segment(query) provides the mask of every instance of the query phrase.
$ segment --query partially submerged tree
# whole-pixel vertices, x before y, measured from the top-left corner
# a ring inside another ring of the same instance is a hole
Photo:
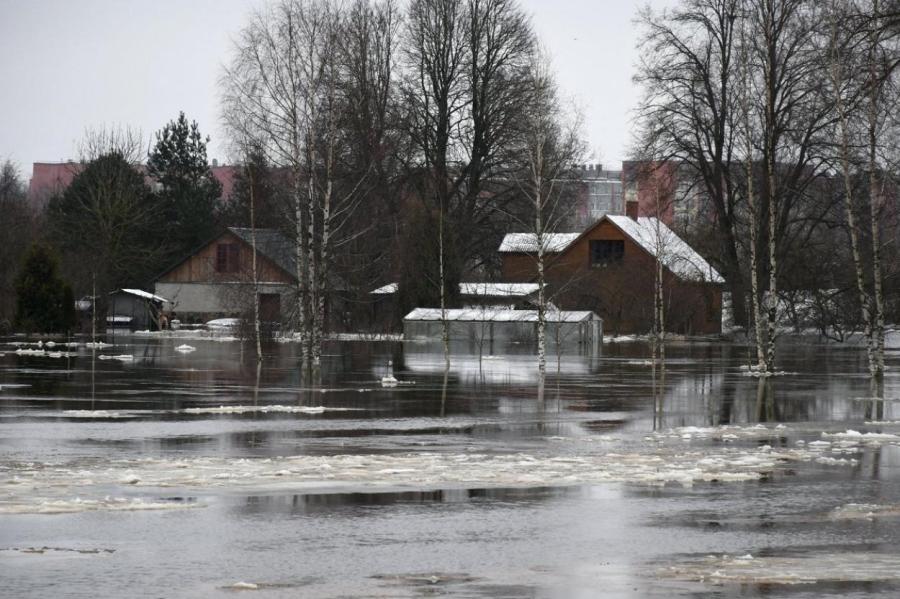
[[[15,307],[15,295],[14,282],[23,258],[35,233],[37,217],[27,203],[25,184],[17,167],[13,162],[6,160],[0,166],[0,216],[0,245],[3,249],[0,253],[0,323],[10,323],[13,319]]]
[[[572,181],[569,175],[575,163],[583,156],[585,148],[579,134],[580,121],[577,117],[566,118],[553,77],[549,59],[545,52],[534,48],[528,72],[528,106],[523,112],[520,124],[520,146],[518,152],[519,168],[515,180],[526,207],[522,212],[528,216],[523,223],[534,238],[536,281],[538,285],[537,308],[537,341],[539,381],[542,389],[546,372],[546,339],[547,311],[551,304],[547,284],[548,252],[552,245],[552,237],[569,218],[565,200],[569,199],[565,192]],[[562,326],[557,324],[557,333]]]
[[[342,169],[341,116],[346,105],[340,92],[341,70],[341,38],[343,10],[323,0],[283,0],[255,14],[237,44],[237,55],[223,77],[226,122],[233,135],[249,135],[263,142],[266,154],[275,166],[287,169],[291,174],[298,288],[297,293],[297,327],[301,334],[303,362],[317,364],[321,355],[325,325],[325,303],[333,280],[330,266],[337,237],[358,202],[358,190],[367,173],[348,173]]]
[[[896,75],[900,60],[900,35],[895,18],[892,26],[881,0],[864,0],[852,2],[833,2],[823,11],[827,25],[828,76],[837,114],[838,130],[837,159],[843,184],[844,208],[852,253],[853,269],[867,351],[870,375],[879,379],[884,374],[884,347],[885,307],[882,256],[883,249],[882,222],[886,214],[886,189],[890,185],[891,171],[896,171],[895,141],[898,130],[895,116],[898,101]],[[871,245],[865,248],[866,237]]]
[[[517,124],[528,102],[528,66],[535,41],[528,19],[515,0],[425,0],[410,4],[407,16],[405,55],[407,70],[403,88],[408,120],[407,125],[418,160],[414,166],[418,195],[428,208],[437,212],[437,248],[440,278],[435,295],[444,314],[459,285],[452,275],[482,265],[479,256],[484,250],[494,253],[496,237],[483,234],[501,212],[510,187],[501,184],[508,177],[509,153],[514,144]],[[450,361],[446,319],[442,319],[446,361]],[[457,249],[454,255],[445,251],[448,245]]]
[[[56,333],[68,333],[75,325],[75,312],[74,297],[71,286],[62,280],[59,271],[59,260],[48,246],[41,244],[33,244],[28,252],[16,281],[16,327],[23,332]]]

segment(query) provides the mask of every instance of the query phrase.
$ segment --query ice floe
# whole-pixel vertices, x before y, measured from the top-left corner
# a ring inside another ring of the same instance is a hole
[[[108,496],[100,499],[39,499],[35,501],[0,499],[0,514],[64,514],[97,511],[147,511],[191,509],[205,506],[201,503],[173,501],[156,501],[137,498],[113,497]]]
[[[228,406],[222,405],[215,407],[202,407],[188,408],[181,410],[181,413],[190,414],[239,414],[259,412],[262,413],[288,413],[319,414],[329,411],[348,411],[352,409],[345,408],[318,406],[305,406],[279,405],[275,405],[268,405],[250,406],[242,405]]]
[[[174,351],[181,353],[191,353],[197,350],[196,349],[196,348],[192,346],[185,344],[183,344],[176,347]]]
[[[858,551],[844,553],[816,553],[812,555],[790,556],[710,556],[667,567],[658,572],[659,577],[717,584],[756,584],[779,585],[809,584],[827,582],[900,582],[900,554]]]
[[[104,360],[116,360],[124,362],[130,362],[134,360],[134,356],[130,354],[122,354],[120,355],[102,355],[98,356],[99,359]]]
[[[118,411],[99,410],[65,410],[61,413],[68,418],[104,418],[117,419],[129,416]]]
[[[618,482],[657,486],[671,483],[687,486],[703,482],[734,482],[758,480],[774,474],[796,462],[811,462],[821,454],[807,450],[764,447],[745,449],[727,446],[686,451],[663,447],[640,451],[599,453],[595,455],[469,454],[416,453],[363,455],[304,455],[268,458],[150,458],[108,461],[100,467],[92,464],[32,463],[0,466],[0,511],[21,510],[39,513],[94,509],[154,509],[156,502],[119,505],[118,500],[77,499],[61,496],[76,490],[82,498],[112,487],[205,489],[218,488],[237,490],[317,490],[323,492],[353,488],[421,488],[566,486]]]

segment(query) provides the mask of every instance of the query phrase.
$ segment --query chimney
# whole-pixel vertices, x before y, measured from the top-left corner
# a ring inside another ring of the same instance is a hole
[[[636,200],[629,200],[625,202],[625,208],[626,216],[633,220],[637,221],[639,212],[639,202]]]

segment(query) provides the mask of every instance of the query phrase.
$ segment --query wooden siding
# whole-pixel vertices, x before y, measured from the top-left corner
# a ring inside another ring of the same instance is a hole
[[[203,283],[226,282],[252,282],[252,259],[251,246],[233,234],[227,231],[220,236],[196,252],[187,259],[160,277],[159,282],[168,283]],[[262,253],[257,253],[257,263],[260,282],[292,284],[295,280]],[[237,244],[240,248],[240,267],[238,272],[225,273],[216,271],[217,248],[219,244]]]

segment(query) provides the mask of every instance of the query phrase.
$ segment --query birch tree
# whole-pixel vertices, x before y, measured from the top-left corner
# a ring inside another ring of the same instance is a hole
[[[341,34],[346,13],[326,0],[281,0],[255,14],[237,42],[235,57],[222,79],[226,123],[234,136],[250,132],[258,133],[273,164],[291,171],[294,202],[293,217],[297,287],[296,323],[300,333],[301,353],[304,364],[315,365],[320,361],[326,326],[326,302],[330,292],[332,254],[336,235],[348,220],[357,202],[359,187],[366,174],[347,175],[340,170],[341,129],[340,114],[346,103],[342,93]]]
[[[530,84],[528,108],[524,111],[521,127],[521,174],[517,179],[518,188],[529,207],[525,212],[531,216],[530,222],[523,223],[534,236],[536,281],[538,286],[537,309],[537,344],[539,381],[542,389],[546,373],[546,328],[548,307],[550,303],[547,285],[547,252],[552,242],[552,236],[569,216],[560,200],[564,197],[564,189],[569,179],[568,174],[577,160],[582,157],[585,147],[579,135],[579,117],[565,119],[550,61],[545,51],[535,47],[529,67],[529,80]]]
[[[837,156],[843,183],[844,208],[851,247],[855,282],[859,300],[870,374],[877,379],[884,374],[884,345],[885,307],[883,285],[881,220],[884,214],[885,174],[894,165],[886,164],[884,159],[890,152],[883,152],[892,135],[893,113],[896,108],[897,92],[893,81],[900,58],[897,45],[898,32],[885,24],[885,12],[880,0],[871,0],[860,3],[832,2],[825,14],[828,25],[828,74],[837,114],[839,137]],[[864,245],[863,233],[867,233],[871,244],[868,253]],[[860,178],[867,182],[863,191],[855,183]],[[868,211],[868,223],[860,220]]]

